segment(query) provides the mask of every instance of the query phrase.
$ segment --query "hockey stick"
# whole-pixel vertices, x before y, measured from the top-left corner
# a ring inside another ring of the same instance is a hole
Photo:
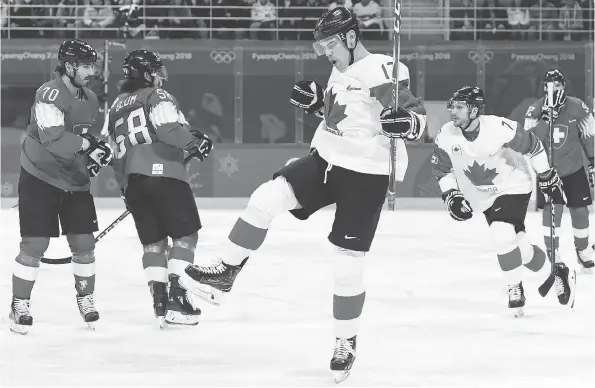
[[[552,196],[549,196],[548,201],[550,209],[550,231],[551,251],[550,255],[551,263],[551,273],[541,286],[538,287],[538,291],[541,296],[545,297],[551,288],[555,280],[556,270],[555,255],[556,251],[555,236],[555,205]],[[553,100],[554,86],[552,82],[547,82],[547,101],[549,112],[549,147],[548,145],[551,166],[554,167],[553,130],[553,113],[554,105]]]
[[[122,221],[130,214],[130,210],[126,210],[115,220],[96,237],[95,238],[95,244],[100,240],[108,233],[117,225]],[[72,262],[72,256],[58,259],[53,259],[42,257],[40,260],[42,263],[55,265],[60,264],[67,264]],[[187,165],[193,157],[192,155],[188,155],[184,160],[184,165]]]
[[[394,24],[393,47],[393,76],[392,80],[393,86],[393,105],[396,111],[398,109],[399,77],[400,43],[401,15],[401,4],[402,0],[395,0],[394,17],[395,15]],[[389,211],[395,211],[396,183],[396,139],[392,138],[390,140],[390,153],[389,176],[388,199],[388,207]]]

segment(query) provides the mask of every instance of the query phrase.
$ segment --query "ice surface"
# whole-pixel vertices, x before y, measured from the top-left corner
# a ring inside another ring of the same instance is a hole
[[[97,276],[96,301],[101,317],[95,332],[89,331],[78,314],[70,265],[52,266],[42,264],[32,298],[34,324],[27,336],[15,335],[8,330],[12,264],[19,249],[18,212],[4,209],[0,214],[1,253],[0,282],[0,346],[0,385],[87,386],[335,386],[328,366],[334,345],[332,325],[332,276],[329,259],[334,250],[326,238],[332,222],[333,211],[322,211],[303,223],[286,214],[275,221],[262,249],[252,257],[225,303],[220,308],[203,304],[203,319],[197,327],[171,327],[161,332],[152,313],[152,301],[145,283],[141,260],[142,250],[129,217],[97,244]],[[516,320],[506,306],[505,282],[485,234],[487,227],[481,214],[462,224],[451,220],[445,211],[401,211],[383,214],[374,245],[367,258],[367,295],[358,342],[358,357],[351,376],[342,386],[551,387],[595,387],[594,296],[593,275],[579,274],[575,309],[562,308],[557,302],[553,291],[544,299],[536,293],[542,277],[528,272],[524,282],[527,299],[524,317]],[[201,210],[204,227],[196,253],[197,262],[212,258],[238,216],[238,210]],[[575,266],[570,219],[566,213],[561,233],[562,255],[570,266]],[[543,246],[540,214],[528,213],[528,237]],[[66,240],[52,240],[47,257],[69,256]],[[99,224],[104,228],[121,213],[122,209],[100,209]]]

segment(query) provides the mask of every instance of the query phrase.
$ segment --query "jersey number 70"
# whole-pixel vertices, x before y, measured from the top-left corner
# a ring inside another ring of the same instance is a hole
[[[153,141],[148,129],[144,109],[140,107],[129,113],[125,121],[123,117],[118,119],[115,123],[115,132],[118,133],[118,128],[125,124],[128,132],[128,135],[121,134],[116,137],[117,150],[116,154],[116,158],[119,159],[123,158],[127,151],[126,144],[126,139],[129,140],[130,147],[133,147],[139,144],[151,144]]]

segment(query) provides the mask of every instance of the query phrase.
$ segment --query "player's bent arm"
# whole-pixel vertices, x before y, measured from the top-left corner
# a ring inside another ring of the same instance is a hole
[[[83,149],[83,138],[71,132],[65,130],[65,123],[64,112],[56,105],[40,101],[36,103],[34,111],[36,123],[38,127],[40,141],[50,153],[65,157],[70,157]]]
[[[149,118],[155,129],[157,139],[166,144],[185,150],[192,147],[196,141],[196,137],[185,127],[185,124],[181,124],[178,109],[172,101],[162,101],[152,107],[149,114]]]
[[[583,117],[582,119],[578,120],[579,140],[583,148],[586,157],[592,162],[594,156],[595,140],[595,120],[592,114],[588,113],[587,116]]]
[[[434,152],[431,159],[432,165],[432,172],[437,181],[443,194],[451,190],[457,190],[459,189],[457,181],[453,171],[452,161],[446,151],[443,149],[436,143],[434,147]]]
[[[522,130],[518,124],[513,138],[509,142],[504,144],[503,146],[520,153],[529,157],[533,168],[537,174],[542,174],[548,172],[550,168],[549,162],[543,144],[532,131]]]

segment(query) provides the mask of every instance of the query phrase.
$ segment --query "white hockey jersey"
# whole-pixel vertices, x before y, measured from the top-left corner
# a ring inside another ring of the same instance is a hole
[[[519,194],[532,193],[533,187],[530,166],[525,156],[529,156],[533,169],[538,173],[543,173],[549,169],[548,161],[541,141],[530,132],[524,130],[517,122],[497,116],[483,115],[479,117],[479,132],[475,140],[468,140],[461,129],[454,126],[452,121],[444,125],[436,137],[434,154],[432,158],[433,170],[443,193],[453,189],[459,189],[470,203],[474,210],[483,212],[490,207],[499,196],[507,194]]]
[[[392,103],[392,58],[382,54],[371,54],[349,66],[343,73],[333,68],[325,93],[324,120],[319,124],[311,144],[328,163],[361,173],[384,175],[389,175],[389,139],[381,134],[380,115],[382,109]],[[425,127],[425,111],[420,102],[411,95],[409,91],[399,89],[399,106],[419,112],[422,128]],[[397,143],[397,179],[403,180],[407,167],[408,159],[404,141],[399,139]],[[401,100],[409,102],[409,106],[402,106]]]

